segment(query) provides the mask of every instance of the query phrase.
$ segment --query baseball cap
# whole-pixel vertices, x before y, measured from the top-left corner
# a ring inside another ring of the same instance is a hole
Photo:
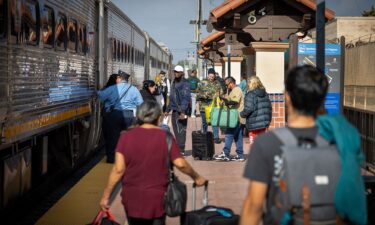
[[[175,65],[174,71],[179,72],[183,72],[184,70],[182,66],[178,65],[176,67]]]

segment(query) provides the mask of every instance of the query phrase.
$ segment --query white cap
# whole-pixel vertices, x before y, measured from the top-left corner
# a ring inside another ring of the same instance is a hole
[[[182,66],[178,65],[176,67],[175,65],[174,71],[179,72],[183,72],[184,70]]]

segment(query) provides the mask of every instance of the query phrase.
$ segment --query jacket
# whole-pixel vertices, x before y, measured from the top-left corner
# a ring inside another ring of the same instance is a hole
[[[182,113],[186,113],[190,103],[191,98],[190,85],[188,81],[184,78],[180,78],[182,79],[178,82],[174,81],[173,82],[171,86],[170,102],[167,108],[167,112],[169,112],[172,110]]]
[[[272,118],[272,105],[267,92],[263,89],[259,88],[248,92],[245,97],[244,110],[240,114],[241,117],[246,118],[246,128],[250,131],[259,129],[268,128],[271,122]]]
[[[360,136],[356,128],[353,127],[343,116],[338,114],[339,115],[326,115],[318,117],[316,123],[319,129],[319,133],[327,140],[332,143],[335,144],[339,152],[341,163],[341,175],[338,181],[334,199],[335,203],[335,207],[338,213],[342,218],[347,219],[352,223],[359,225],[363,225],[367,224],[367,208],[364,183],[363,177],[361,175],[361,165],[364,158],[361,149],[361,145]]]

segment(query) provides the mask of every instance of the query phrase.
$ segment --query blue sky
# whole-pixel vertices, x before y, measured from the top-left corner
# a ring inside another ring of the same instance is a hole
[[[187,57],[188,52],[195,52],[195,46],[191,43],[194,38],[194,26],[189,24],[189,21],[197,18],[197,0],[112,0],[116,5],[124,11],[126,15],[132,19],[141,29],[147,31],[156,41],[165,43],[171,50],[174,57],[174,63]],[[371,5],[375,5],[375,0],[326,0],[326,6],[334,11],[337,16],[360,16],[363,11],[370,9]],[[209,11],[221,4],[225,0],[202,0],[203,4],[203,18],[208,19]],[[202,37],[209,35],[206,31],[205,26],[202,26]]]

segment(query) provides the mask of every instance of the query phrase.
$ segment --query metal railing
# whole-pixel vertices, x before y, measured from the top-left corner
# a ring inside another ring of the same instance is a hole
[[[343,111],[345,116],[358,130],[360,134],[361,138],[361,146],[365,157],[366,163],[366,169],[371,172],[375,172],[375,112],[373,111],[364,110],[350,107],[344,106]]]

